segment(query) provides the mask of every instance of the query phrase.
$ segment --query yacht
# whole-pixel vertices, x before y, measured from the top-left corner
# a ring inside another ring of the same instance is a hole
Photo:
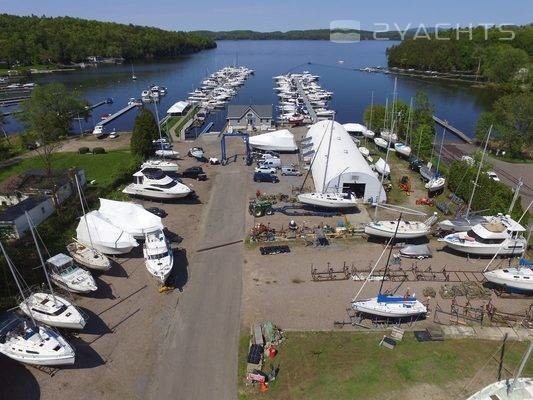
[[[126,186],[122,193],[150,198],[165,199],[175,199],[185,197],[192,193],[191,189],[185,185],[171,178],[160,169],[156,168],[144,168],[133,175],[135,182]]]
[[[312,193],[304,193],[297,196],[299,202],[305,204],[326,208],[332,208],[336,209],[343,208],[349,208],[357,206],[358,201],[354,194],[348,193],[328,193],[330,192],[322,193],[314,192]]]
[[[370,155],[369,149],[365,147],[360,147],[358,148],[362,156],[366,158]]]
[[[36,292],[29,294],[26,299],[19,304],[19,309],[27,315],[33,314],[34,319],[47,325],[60,328],[81,329],[85,328],[86,322],[84,318],[72,303],[54,293]]]
[[[70,243],[66,247],[68,252],[75,262],[84,267],[98,271],[108,271],[111,267],[111,263],[109,259],[102,253],[92,247],[86,245],[81,243],[74,239],[74,241]]]
[[[411,153],[411,147],[403,143],[398,142],[394,144],[394,147],[397,153],[397,154],[401,155],[405,157],[409,157]]]
[[[443,242],[450,248],[462,253],[480,255],[521,255],[525,250],[527,246],[527,242],[522,233],[527,230],[508,215],[499,215],[488,219],[484,222],[474,225],[469,231],[465,232],[452,233],[439,240]]]
[[[58,286],[70,292],[84,294],[96,291],[97,287],[93,277],[88,271],[74,265],[72,258],[62,253],[60,253],[46,260],[46,265],[49,269],[52,282]]]
[[[431,227],[437,219],[437,214],[435,214],[423,222],[418,221],[390,220],[374,221],[365,226],[365,232],[367,235],[381,237],[389,238],[393,237],[396,231],[396,238],[401,239],[411,239],[426,236],[429,232]]]
[[[378,296],[368,299],[356,301],[352,303],[352,307],[355,311],[376,316],[394,318],[402,318],[411,317],[419,315],[425,315],[427,312],[427,308],[414,296],[397,296],[386,294],[378,294]]]
[[[178,163],[173,161],[162,159],[149,159],[147,160],[141,164],[141,169],[150,168],[156,168],[166,172],[171,172],[176,173],[179,171],[179,167]]]
[[[384,150],[387,150],[389,146],[388,147],[388,142],[384,139],[380,137],[376,137],[373,139],[375,144],[380,148]]]
[[[518,292],[522,293],[533,294],[533,269],[529,266],[520,266],[516,267],[510,267],[502,269],[498,269],[487,271],[483,273],[487,281],[501,286],[513,292]]]
[[[150,273],[155,277],[163,284],[164,284],[172,269],[173,265],[173,254],[172,249],[162,230],[158,230],[145,235],[145,243],[143,249],[146,267]]]

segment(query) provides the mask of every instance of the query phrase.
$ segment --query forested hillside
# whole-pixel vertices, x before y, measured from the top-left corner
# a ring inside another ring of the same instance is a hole
[[[65,63],[85,61],[88,56],[123,57],[129,60],[140,59],[153,59],[171,57],[216,47],[216,43],[210,38],[192,33],[166,31],[162,29],[66,17],[53,18],[32,16],[17,16],[0,14],[0,60],[6,61],[10,64],[17,63],[24,65],[54,63]]]
[[[500,40],[511,37],[509,33],[504,33],[494,28],[487,31],[487,39],[485,39],[485,30],[481,27],[473,30],[473,37],[470,41],[468,33],[460,33],[458,41],[455,30],[440,32],[439,37],[446,37],[451,40],[436,40],[434,36],[429,39],[425,38],[407,39],[397,45],[391,47],[387,52],[389,67],[413,68],[419,70],[428,70],[444,72],[463,71],[474,73],[478,72],[490,82],[503,83],[516,79],[522,81],[530,78],[526,76],[516,76],[520,69],[528,66],[529,57],[533,56],[533,26],[513,27],[516,37],[512,40]]]
[[[313,30],[295,30],[284,32],[280,31],[266,32],[261,32],[249,30],[217,31],[195,31],[194,33],[200,34],[211,38],[215,40],[330,40],[330,35],[335,32],[342,33],[360,33],[360,40],[373,40],[374,33],[370,31],[340,30],[337,31],[328,29],[315,29]],[[398,40],[401,36],[396,32],[386,32],[376,35],[379,37],[386,37],[392,40]]]

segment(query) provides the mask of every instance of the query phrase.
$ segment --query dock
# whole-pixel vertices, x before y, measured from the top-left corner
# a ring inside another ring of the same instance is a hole
[[[108,100],[106,99],[92,105],[87,106],[87,109],[90,110],[94,109],[105,104],[108,104]]]
[[[101,123],[96,124],[96,126],[103,126],[111,122],[115,119],[135,108],[138,107],[134,104],[131,104],[121,109],[108,117],[100,122]]]
[[[443,127],[447,130],[454,134],[459,138],[465,142],[471,144],[473,140],[464,133],[458,129],[449,124],[447,121],[441,119],[434,115],[433,116],[433,120],[439,125]]]
[[[317,117],[316,113],[309,100],[304,90],[303,89],[299,80],[293,78],[294,83],[295,82],[299,95],[304,101],[304,103],[311,119],[312,123],[314,123],[317,121]]]

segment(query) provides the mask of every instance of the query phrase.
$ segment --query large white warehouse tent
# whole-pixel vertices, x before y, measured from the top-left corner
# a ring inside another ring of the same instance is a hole
[[[253,136],[249,137],[249,142],[252,147],[262,150],[267,150],[285,152],[292,152],[297,150],[298,148],[295,142],[294,135],[290,131],[283,129]]]
[[[365,201],[376,201],[379,194],[379,202],[386,202],[386,194],[376,173],[372,170],[346,130],[341,124],[330,120],[322,120],[311,126],[306,135],[305,142],[310,144],[306,151],[311,151],[311,170],[316,192],[351,192]],[[328,147],[330,156],[328,161]]]

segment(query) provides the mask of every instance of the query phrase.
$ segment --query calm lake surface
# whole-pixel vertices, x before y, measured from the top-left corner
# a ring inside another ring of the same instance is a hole
[[[168,93],[161,101],[159,107],[160,120],[166,115],[166,110],[176,101],[186,99],[189,92],[198,87],[205,76],[224,66],[236,64],[253,68],[255,72],[232,100],[230,104],[277,104],[277,98],[273,90],[273,76],[290,72],[301,72],[306,69],[320,76],[319,82],[323,88],[334,92],[329,108],[336,110],[336,120],[342,123],[361,121],[364,109],[370,104],[373,91],[375,104],[384,104],[386,98],[392,99],[394,77],[390,75],[361,72],[353,69],[368,66],[386,66],[386,49],[396,43],[388,41],[369,41],[347,44],[324,41],[220,41],[217,48],[166,62],[135,64],[136,82],[131,79],[131,65],[103,66],[78,71],[38,76],[33,81],[42,84],[53,81],[60,81],[83,96],[92,104],[109,97],[113,98],[114,104],[97,107],[88,121],[82,124],[82,130],[90,129],[101,120],[102,114],[113,113],[126,105],[130,97],[140,98],[140,92],[152,84],[167,86]],[[473,88],[463,85],[404,77],[398,77],[398,97],[409,103],[410,97],[420,90],[425,91],[434,105],[437,116],[447,120],[470,136],[474,134],[475,124],[480,113],[488,109],[494,100],[494,94],[486,90]],[[136,113],[135,109],[120,117],[106,126],[106,131],[117,130],[131,130]],[[225,122],[225,109],[211,115],[210,120],[214,122],[213,130],[220,130]],[[20,131],[23,127],[11,116],[5,129],[9,133]],[[73,129],[79,133],[79,125],[75,123]],[[446,139],[452,139],[452,135],[448,134]]]

